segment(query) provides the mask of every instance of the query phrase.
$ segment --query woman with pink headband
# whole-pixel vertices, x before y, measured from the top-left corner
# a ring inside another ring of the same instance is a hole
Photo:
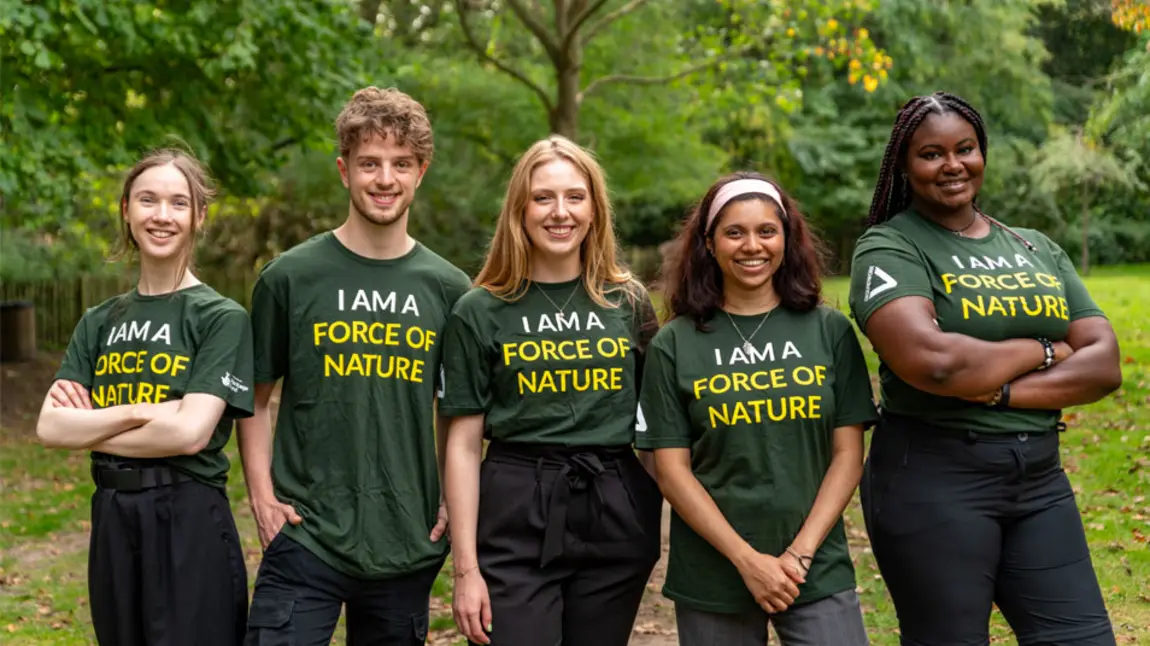
[[[716,181],[683,226],[663,274],[666,307],[670,318],[651,343],[646,361],[636,446],[654,451],[658,483],[673,508],[668,574],[663,594],[675,602],[680,644],[687,646],[762,646],[772,623],[784,646],[803,644],[854,646],[867,643],[841,514],[862,477],[863,431],[877,419],[869,378],[859,342],[846,315],[821,303],[821,244],[808,228],[794,201],[760,174],[740,173]]]

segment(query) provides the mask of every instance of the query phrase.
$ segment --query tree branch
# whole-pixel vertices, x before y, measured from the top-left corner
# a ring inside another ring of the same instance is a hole
[[[536,37],[543,46],[552,60],[558,62],[560,55],[559,46],[552,34],[548,32],[546,28],[534,13],[519,0],[505,0],[511,9],[519,19]]]
[[[627,83],[639,85],[652,85],[668,83],[707,69],[743,54],[749,48],[739,48],[694,65],[689,66],[676,73],[664,76],[654,77],[619,74],[607,75],[594,80],[585,87],[579,94],[577,100],[580,102],[597,89],[605,85]]]
[[[553,109],[551,99],[541,87],[524,74],[494,57],[478,42],[467,20],[467,9],[465,5],[465,0],[453,0],[458,13],[462,30],[468,45],[481,58],[489,62],[501,71],[522,83],[538,95],[545,108],[549,113]]]
[[[607,0],[593,0],[571,19],[569,27],[564,34],[559,34],[563,37],[562,48],[565,51],[569,48],[571,43],[578,37],[579,31],[587,20],[598,11],[606,4]]]
[[[602,30],[612,23],[642,7],[649,0],[632,0],[625,5],[601,18],[589,27],[582,39],[584,47]],[[605,2],[602,0],[597,0],[594,6],[588,11],[588,15],[583,17],[583,21],[592,13],[600,9]]]

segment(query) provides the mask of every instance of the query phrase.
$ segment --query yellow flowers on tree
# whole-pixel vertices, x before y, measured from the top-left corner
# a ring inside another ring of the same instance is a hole
[[[703,94],[721,91],[732,78],[755,79],[739,88],[749,96],[771,97],[784,109],[801,103],[800,81],[811,56],[867,70],[852,77],[872,93],[894,62],[875,46],[867,30],[857,25],[871,10],[872,1],[860,0],[709,0],[557,0],[553,2],[453,0],[464,41],[482,63],[507,74],[531,90],[547,113],[550,131],[578,139],[580,109],[586,100],[617,85],[664,85],[686,81],[698,86]],[[611,37],[639,26],[670,23],[696,26],[689,31],[660,39],[637,35],[649,42],[627,44]]]

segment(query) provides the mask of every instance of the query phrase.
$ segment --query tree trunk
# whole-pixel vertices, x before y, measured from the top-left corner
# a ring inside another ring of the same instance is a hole
[[[572,38],[567,51],[561,53],[559,60],[555,62],[558,90],[555,105],[550,115],[550,125],[552,133],[561,135],[573,141],[577,141],[580,103],[579,99],[581,62],[581,46],[578,38]]]
[[[1089,273],[1089,208],[1090,204],[1089,193],[1089,184],[1084,181],[1082,196],[1081,226],[1082,244],[1080,273],[1084,276]]]

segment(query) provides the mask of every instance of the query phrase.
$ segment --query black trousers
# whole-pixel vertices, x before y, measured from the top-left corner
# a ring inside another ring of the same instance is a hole
[[[663,500],[656,483],[645,471],[630,448],[572,448],[492,442],[481,468],[477,539],[479,566],[486,581],[492,605],[493,646],[626,646],[648,578],[660,554],[660,519]]]
[[[1059,432],[994,434],[953,432],[885,414],[875,431],[862,482],[861,497],[872,548],[898,614],[902,644],[918,646],[983,645],[989,643],[988,627],[992,604],[997,604],[1022,646],[1113,646],[1115,639],[1092,564],[1074,494],[1059,461]]]
[[[247,611],[247,578],[241,547],[227,498],[223,490],[184,478],[179,482],[142,489],[115,489],[98,486],[92,499],[92,526],[89,556],[89,598],[97,641],[104,646],[238,646],[243,640]]]
[[[310,551],[281,532],[268,546],[258,572],[248,625],[246,646],[326,646],[330,644],[343,607],[347,605],[347,643],[352,646],[414,646],[424,644],[428,632],[429,594],[443,563],[393,578],[374,580],[356,578],[333,569]]]

